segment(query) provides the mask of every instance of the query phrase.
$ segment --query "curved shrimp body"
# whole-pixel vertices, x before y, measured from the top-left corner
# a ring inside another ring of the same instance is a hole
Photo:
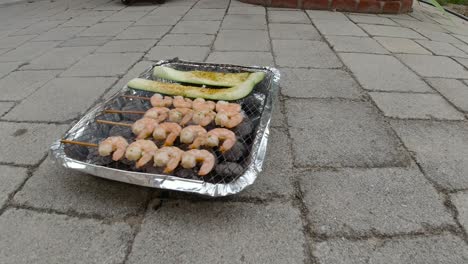
[[[113,151],[112,159],[115,161],[122,159],[125,153],[128,143],[126,139],[120,136],[112,136],[114,137],[109,137],[99,143],[98,150],[99,154],[102,156],[109,156]]]
[[[192,149],[194,148],[198,148],[202,145],[203,145],[205,141],[205,137],[207,133],[206,129],[199,125],[192,125],[184,128],[181,132],[180,137],[180,141],[183,143],[188,144],[192,144],[188,147]]]
[[[180,125],[176,123],[169,122],[165,122],[165,123],[158,124],[155,128],[153,132],[153,137],[158,140],[165,140],[164,146],[172,146],[174,142],[177,138],[181,132],[182,129]]]
[[[185,98],[181,96],[175,96],[173,100],[173,106],[176,108],[192,108],[192,100],[188,98]]]
[[[163,96],[159,94],[154,94],[150,99],[151,105],[154,107],[169,107],[171,106],[173,101],[172,97],[167,96]]]
[[[223,128],[216,128],[214,129],[209,131],[206,138],[205,145],[210,147],[214,147],[219,145],[222,140],[222,144],[219,149],[222,153],[231,149],[234,145],[236,141],[236,137],[234,133],[230,130]]]
[[[170,173],[176,169],[180,162],[184,151],[176,147],[164,147],[158,150],[157,150],[154,156],[154,166],[157,167],[164,167],[165,165],[164,173]]]
[[[168,115],[169,109],[165,107],[154,107],[150,109],[145,112],[144,117],[153,119],[159,121],[157,122],[162,122],[167,119]]]
[[[144,117],[136,121],[135,122],[132,126],[132,131],[136,136],[137,134],[137,139],[144,139],[150,136],[153,132],[155,128],[158,124],[157,120],[149,118]]]
[[[197,99],[193,100],[192,108],[196,111],[209,110],[214,110],[216,106],[216,103],[212,101],[206,101],[205,99],[201,98],[195,98]]]
[[[153,141],[149,140],[144,140],[140,139],[130,144],[127,148],[126,153],[125,151],[125,156],[128,160],[135,161],[137,160],[136,165],[137,169],[143,166],[150,161],[151,161],[158,148],[157,147]]]
[[[224,101],[218,101],[216,104],[216,112],[222,112],[235,113],[239,113],[241,110],[241,105],[236,103],[231,103]]]
[[[189,169],[195,167],[197,163],[201,163],[202,164],[198,173],[198,175],[203,176],[209,173],[213,168],[216,160],[213,154],[206,150],[204,150],[193,149],[187,151],[182,154],[181,164],[183,168]]]
[[[238,112],[227,112],[221,111],[216,114],[215,120],[215,124],[218,125],[222,127],[233,128],[240,124],[243,120],[243,116],[242,113]]]
[[[214,111],[210,110],[202,110],[198,111],[195,111],[192,118],[192,122],[198,125],[205,126],[209,125],[213,120],[215,118],[216,114]]]
[[[174,108],[169,111],[169,121],[172,122],[180,124],[182,126],[184,126],[192,119],[193,115],[193,110],[189,108]]]

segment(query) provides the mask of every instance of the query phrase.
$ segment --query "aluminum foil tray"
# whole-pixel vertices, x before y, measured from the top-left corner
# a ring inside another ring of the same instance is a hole
[[[222,154],[217,151],[213,151],[217,158],[217,164],[211,173],[203,177],[198,177],[195,172],[180,168],[171,175],[162,174],[161,169],[149,165],[139,169],[135,169],[133,162],[125,161],[114,162],[108,157],[100,157],[97,153],[97,149],[75,145],[63,144],[58,139],[51,147],[51,153],[57,163],[64,167],[88,173],[99,177],[142,186],[187,192],[216,197],[235,194],[252,184],[261,171],[265,156],[269,132],[269,127],[272,111],[272,101],[277,94],[280,75],[277,69],[269,67],[201,63],[182,61],[177,59],[159,61],[140,75],[140,78],[155,80],[152,74],[153,67],[162,65],[180,70],[196,70],[228,72],[262,71],[266,73],[265,79],[255,87],[250,95],[238,101],[242,106],[242,110],[246,117],[243,123],[232,130],[237,134],[238,142],[232,151]],[[95,119],[102,119],[110,121],[130,123],[142,117],[134,114],[103,114],[104,109],[135,110],[144,111],[151,107],[150,102],[146,100],[121,96],[126,95],[149,97],[154,93],[131,89],[126,86],[106,101],[95,106],[87,113],[65,134],[64,139],[85,142],[96,143],[109,136],[122,135],[130,141],[134,139],[130,128],[97,123]],[[158,79],[158,81],[169,81]]]

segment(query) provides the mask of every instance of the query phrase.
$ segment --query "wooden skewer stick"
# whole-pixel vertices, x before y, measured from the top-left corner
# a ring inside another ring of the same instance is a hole
[[[111,109],[107,109],[103,111],[105,112],[103,113],[119,114],[117,113],[128,114],[137,114],[142,115],[140,114],[145,114],[145,112],[143,111],[134,111],[118,110]]]
[[[150,97],[137,96],[129,95],[122,95],[122,97],[128,98],[139,99],[146,100],[150,100]]]
[[[90,147],[98,147],[98,144],[90,143],[86,142],[82,142],[76,141],[66,140],[62,139],[60,142],[64,144],[71,144],[83,146]]]
[[[132,127],[132,124],[124,123],[110,121],[104,120],[96,120],[97,123],[105,124],[114,125],[121,126]]]

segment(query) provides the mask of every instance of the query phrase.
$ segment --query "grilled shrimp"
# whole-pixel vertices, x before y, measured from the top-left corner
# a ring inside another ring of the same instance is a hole
[[[150,140],[144,140],[140,139],[130,144],[127,149],[125,153],[125,156],[128,160],[135,161],[137,160],[136,165],[137,168],[140,168],[153,159],[153,157],[157,150],[158,149],[154,142]]]
[[[113,136],[107,138],[101,142],[99,144],[98,149],[99,155],[104,156],[108,156],[113,152],[112,158],[115,162],[123,158],[126,149],[128,145],[128,143],[126,139],[120,136]]]
[[[147,110],[143,117],[145,117],[157,120],[158,122],[162,122],[167,119],[168,115],[169,109],[165,107],[154,107],[148,110]]]
[[[206,126],[212,122],[216,115],[216,114],[214,111],[210,110],[202,110],[200,111],[195,111],[193,116],[192,119],[193,123],[198,124],[196,125]]]
[[[169,107],[172,105],[172,101],[173,101],[172,97],[166,96],[163,97],[162,95],[158,94],[154,94],[150,99],[151,105],[154,107]]]
[[[192,119],[193,115],[193,110],[189,108],[174,108],[176,109],[171,109],[169,112],[169,121],[172,122],[180,124],[182,126],[184,126]]]
[[[195,144],[196,141],[199,141],[206,135],[207,131],[202,126],[198,125],[190,125],[192,126],[188,126],[183,129],[182,130],[180,134],[180,141],[185,144],[189,144],[193,143],[192,145],[189,146],[191,149],[193,144]],[[200,145],[199,142],[198,145]]]
[[[222,144],[219,149],[222,153],[231,149],[234,145],[236,141],[236,137],[234,133],[231,131],[227,129],[223,128],[216,128],[214,129],[209,131],[207,134],[205,145],[210,147],[214,147],[219,145],[222,140]]]
[[[195,98],[197,99],[193,100],[192,108],[196,111],[209,110],[214,110],[216,106],[216,103],[212,101],[206,101],[205,99],[201,98]]]
[[[236,103],[231,103],[224,101],[218,101],[216,104],[216,111],[219,112],[238,113],[241,111],[241,105]]]
[[[164,147],[158,150],[157,150],[154,156],[154,166],[158,167],[162,167],[165,166],[164,173],[171,173],[179,164],[181,160],[183,152],[185,152],[176,147]]]
[[[181,96],[175,96],[173,100],[173,106],[176,108],[192,108],[192,100],[188,98],[185,98]]]
[[[243,116],[242,113],[238,112],[227,112],[221,111],[216,114],[215,120],[215,124],[218,125],[222,127],[233,128],[240,124],[243,120]]]
[[[156,126],[153,132],[153,137],[158,140],[165,140],[164,146],[172,146],[175,140],[176,140],[180,133],[182,129],[180,125],[176,123],[166,122],[160,124]]]
[[[206,150],[204,150],[192,149],[185,152],[182,155],[181,163],[182,167],[188,169],[193,168],[196,166],[197,162],[201,162],[202,164],[198,173],[198,175],[203,176],[209,173],[213,168],[215,164],[215,160],[216,160],[213,154]]]
[[[135,122],[132,126],[132,131],[136,136],[137,134],[137,139],[144,139],[150,136],[153,132],[155,128],[158,124],[158,121],[150,118],[144,117]]]

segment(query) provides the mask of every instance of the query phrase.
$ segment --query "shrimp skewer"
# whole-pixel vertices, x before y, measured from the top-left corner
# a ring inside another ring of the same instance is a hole
[[[112,153],[112,158],[115,162],[123,158],[126,149],[128,145],[128,143],[126,139],[120,136],[115,136],[117,137],[109,137],[99,143],[98,147],[98,151],[101,156],[108,156]]]
[[[141,139],[134,142],[129,145],[125,152],[125,157],[129,160],[133,161],[137,161],[136,164],[136,168],[139,168],[143,166],[153,159],[154,155],[158,148],[157,147],[153,141]]]
[[[194,148],[198,148],[203,144],[205,140],[205,136],[207,133],[206,129],[199,125],[193,125],[185,127],[181,132],[180,135],[180,140],[182,143],[189,144],[189,148],[194,149]]]
[[[213,154],[206,150],[203,150],[194,149],[187,151],[182,154],[181,165],[184,168],[188,169],[193,168],[195,167],[197,163],[201,163],[202,164],[198,173],[198,175],[203,176],[209,173],[214,167],[216,159]]]
[[[185,126],[186,124],[192,120],[194,111],[192,109],[188,108],[174,108],[169,111],[169,116],[168,120],[171,122],[177,123],[181,125],[181,126]]]
[[[210,110],[199,110],[201,111],[197,111],[193,114],[192,121],[192,122],[198,125],[205,126],[209,125],[214,119],[216,115],[216,114],[214,111]]]
[[[205,99],[201,98],[195,98],[197,99],[193,100],[192,108],[196,111],[211,110],[211,111],[215,109],[216,105],[217,104],[212,101],[206,101]]]
[[[236,141],[237,140],[235,135],[234,132],[224,128],[216,128],[212,130],[211,130],[207,133],[206,140],[204,144],[207,146],[212,147],[219,146],[221,140],[223,142],[219,148],[219,150],[223,153],[231,149],[234,145]]]
[[[172,146],[175,141],[181,132],[182,129],[180,125],[176,123],[165,122],[160,124],[155,127],[153,133],[153,137],[158,140],[165,140],[164,146]]]
[[[215,124],[218,125],[222,127],[233,128],[240,124],[243,120],[244,117],[243,117],[242,113],[238,112],[226,112],[222,111],[217,113],[215,119]]]
[[[216,104],[216,112],[220,112],[235,113],[240,113],[241,111],[241,105],[236,103],[231,103],[224,101],[218,101]]]
[[[158,123],[162,122],[167,119],[169,111],[169,109],[165,107],[153,107],[145,112],[144,117],[154,119],[158,121]]]
[[[184,151],[176,147],[164,147],[158,150],[157,150],[154,156],[154,166],[157,167],[164,167],[165,165],[164,173],[170,173],[176,169],[180,162]]]
[[[192,108],[192,103],[193,103],[191,99],[182,97],[183,96],[175,96],[173,100],[173,104],[175,108]]]
[[[155,93],[152,97],[148,97],[129,95],[122,95],[122,97],[126,98],[139,99],[144,100],[148,100],[150,101],[152,106],[155,107],[169,107],[172,105],[173,99],[173,98],[168,96],[164,96]]]

